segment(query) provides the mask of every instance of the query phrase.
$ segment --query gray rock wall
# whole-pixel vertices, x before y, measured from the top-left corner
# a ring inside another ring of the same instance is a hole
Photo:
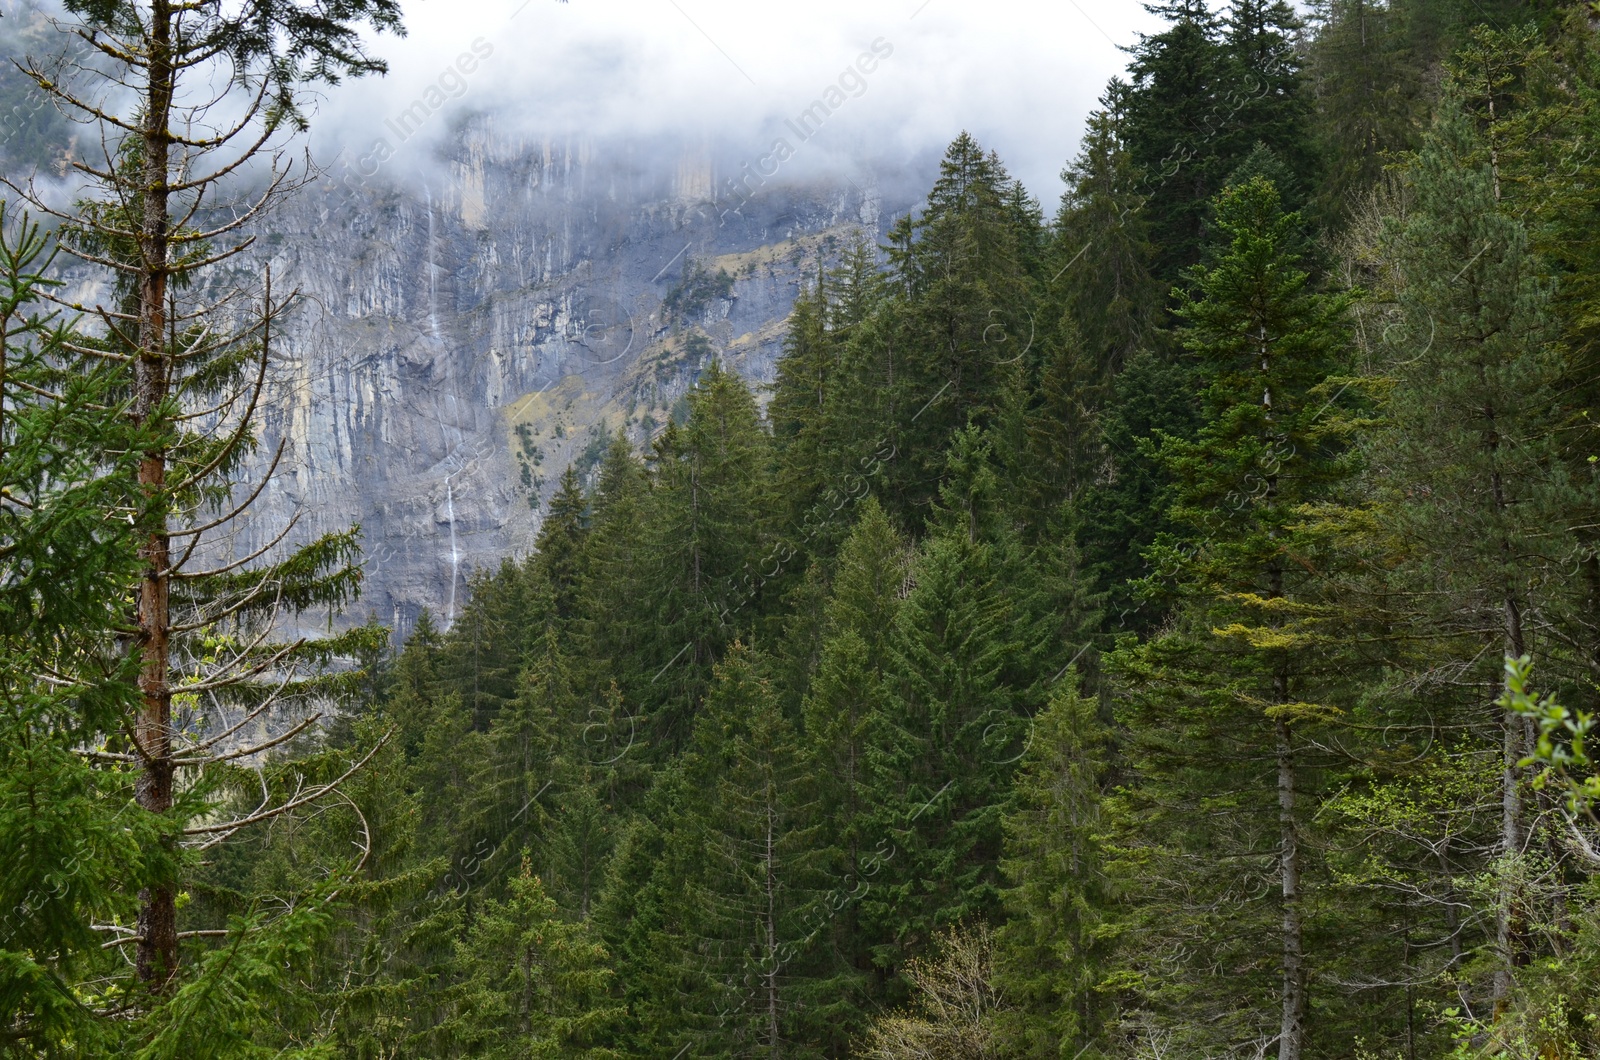
[[[707,156],[688,151],[674,165],[578,145],[501,137],[482,121],[460,133],[424,175],[399,163],[364,182],[335,171],[276,213],[262,237],[278,290],[296,286],[302,298],[274,344],[275,394],[262,415],[262,456],[245,481],[259,481],[265,458],[282,439],[287,451],[235,548],[258,546],[298,514],[292,540],[357,524],[363,529],[367,579],[363,597],[336,626],[375,614],[403,635],[424,606],[447,622],[463,601],[469,571],[531,550],[543,504],[570,461],[589,468],[607,436],[622,427],[640,444],[664,422],[709,356],[719,356],[756,384],[772,380],[788,313],[803,275],[814,276],[818,257],[863,228],[873,239],[902,203],[886,202],[870,181],[840,179],[766,185],[735,214],[711,195],[724,179]],[[669,318],[661,303],[692,262],[734,276],[730,292]],[[304,616],[303,625],[327,628],[319,616]]]

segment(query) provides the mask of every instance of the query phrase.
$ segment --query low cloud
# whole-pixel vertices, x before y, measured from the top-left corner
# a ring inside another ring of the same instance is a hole
[[[470,114],[491,113],[499,133],[670,151],[665,145],[699,145],[718,158],[722,184],[741,167],[782,167],[786,178],[819,169],[904,165],[935,152],[965,128],[994,150],[1048,207],[1060,193],[1059,170],[1075,150],[1085,115],[1128,57],[1117,48],[1152,28],[1155,20],[1130,0],[1071,0],[1058,6],[1008,0],[979,5],[948,0],[905,0],[888,6],[821,0],[800,5],[757,5],[729,0],[416,0],[406,6],[409,37],[374,42],[392,64],[389,76],[355,81],[324,92],[313,126],[318,159],[364,159],[400,176],[428,167],[429,145]],[[863,71],[859,59],[876,51],[878,61]]]

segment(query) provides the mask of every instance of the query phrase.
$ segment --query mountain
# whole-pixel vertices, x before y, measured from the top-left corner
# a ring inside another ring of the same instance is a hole
[[[286,456],[255,507],[239,549],[259,548],[298,516],[291,540],[359,523],[363,531],[367,581],[354,621],[374,613],[402,637],[423,607],[448,622],[463,599],[469,571],[528,551],[537,532],[542,504],[569,463],[587,474],[618,428],[641,445],[671,417],[702,368],[715,356],[755,383],[771,381],[787,316],[804,276],[856,229],[878,235],[911,201],[886,200],[876,180],[825,177],[768,184],[731,197],[726,170],[705,147],[685,149],[664,164],[659,151],[510,136],[484,117],[463,125],[420,161],[398,159],[368,179],[351,166],[332,167],[275,213],[262,238],[279,290],[292,283],[301,296],[273,356],[281,387],[261,418],[263,445],[241,488],[252,489],[281,440]]]

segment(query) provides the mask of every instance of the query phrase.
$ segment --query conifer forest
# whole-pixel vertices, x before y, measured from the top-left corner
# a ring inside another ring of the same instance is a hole
[[[666,423],[605,434],[586,463],[551,467],[534,546],[463,574],[459,596],[398,629],[364,605],[363,528],[293,522],[238,547],[269,478],[296,470],[267,430],[298,284],[256,252],[274,211],[316,181],[299,153],[321,91],[386,72],[385,47],[406,30],[398,0],[63,0],[52,17],[71,48],[7,53],[0,94],[49,104],[7,111],[0,233],[0,1055],[34,1058],[633,1058],[1595,1060],[1600,1056],[1600,4],[1575,0],[1158,0],[1080,132],[1058,200],[1040,201],[987,145],[955,129],[914,210],[807,257],[770,384],[739,374],[692,325],[700,306],[732,297],[736,276],[685,264],[661,326],[705,356]],[[67,183],[30,178],[18,160],[43,155]]]

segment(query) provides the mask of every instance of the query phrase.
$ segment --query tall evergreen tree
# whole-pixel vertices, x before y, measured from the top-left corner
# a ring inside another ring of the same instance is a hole
[[[551,499],[536,542],[532,565],[534,573],[546,580],[553,595],[556,617],[569,620],[575,612],[577,592],[582,573],[582,560],[589,502],[583,495],[575,469],[571,465],[563,472],[557,492]]]
[[[38,226],[0,209],[0,507],[5,519],[0,535],[0,852],[8,869],[0,877],[0,1032],[16,1051],[46,1056],[77,1040],[88,1049],[109,1048],[73,986],[94,971],[102,940],[90,925],[129,916],[140,879],[140,849],[154,849],[161,836],[155,822],[122,814],[133,795],[128,771],[97,769],[79,750],[101,746],[118,731],[135,695],[134,671],[117,657],[112,633],[121,623],[122,588],[138,574],[137,540],[125,520],[107,517],[131,491],[140,436],[124,420],[116,371],[74,354],[70,348],[86,340],[40,305],[48,288],[49,243]]]
[[[863,914],[876,941],[878,963],[898,969],[909,956],[927,952],[936,931],[968,918],[994,919],[999,912],[1001,817],[1029,715],[1042,706],[1044,685],[1057,654],[1054,621],[1030,583],[1036,576],[1019,548],[1000,499],[989,446],[970,428],[955,439],[933,534],[923,542],[911,571],[912,588],[894,617],[884,675],[884,708],[875,715],[871,767],[881,871],[863,902]]]
[[[663,747],[681,745],[692,729],[693,711],[709,680],[711,668],[738,630],[752,626],[762,602],[758,577],[774,536],[770,516],[770,442],[748,388],[738,376],[713,362],[690,395],[688,421],[680,428],[670,425],[656,445],[654,476],[642,542],[647,565],[638,599],[649,609],[642,617],[656,653],[651,661],[659,668],[635,693],[650,716],[654,739]]]
[[[1090,114],[1079,154],[1062,175],[1067,185],[1055,224],[1054,262],[1047,280],[1045,305],[1060,306],[1060,319],[1078,333],[1085,354],[1097,368],[1096,384],[1105,386],[1137,352],[1158,318],[1163,290],[1150,276],[1152,253],[1140,173],[1133,162],[1126,139],[1125,107],[1129,86],[1114,80],[1101,100],[1102,108]]]
[[[1220,245],[1212,263],[1192,271],[1193,293],[1180,301],[1184,346],[1196,357],[1204,417],[1194,440],[1163,438],[1159,456],[1175,477],[1173,515],[1201,532],[1193,554],[1170,548],[1158,555],[1184,597],[1176,626],[1137,648],[1119,651],[1117,665],[1130,689],[1126,716],[1137,740],[1139,845],[1148,845],[1151,873],[1181,872],[1192,901],[1143,925],[1158,940],[1193,928],[1198,960],[1231,968],[1226,990],[1218,994],[1204,978],[1149,984],[1150,998],[1182,1005],[1184,1034],[1198,1034],[1192,1049],[1275,1039],[1280,1060],[1297,1060],[1306,1050],[1309,974],[1306,946],[1304,800],[1310,795],[1301,731],[1332,719],[1320,627],[1331,619],[1314,581],[1294,559],[1311,547],[1296,531],[1299,506],[1318,500],[1348,471],[1341,456],[1349,426],[1327,382],[1338,371],[1347,298],[1314,293],[1295,253],[1297,216],[1283,213],[1272,183],[1258,178],[1225,190],[1216,203]],[[1241,898],[1238,873],[1245,864],[1256,864],[1277,897],[1264,903]],[[1145,973],[1169,959],[1156,940]],[[1263,846],[1274,852],[1269,865],[1256,861]]]
[[[948,438],[971,420],[986,424],[997,415],[1012,378],[1024,371],[1018,352],[1030,330],[1028,315],[1030,284],[1021,246],[1036,239],[1033,214],[1022,217],[1008,205],[1009,176],[993,153],[986,154],[970,136],[964,133],[948,146],[924,212],[915,220],[905,217],[892,235],[891,268],[903,294],[892,321],[894,346],[903,352],[897,376],[892,440],[899,454],[889,470],[891,489],[886,499],[907,522],[922,523],[936,499]]]
[[[757,654],[736,643],[718,666],[689,747],[651,803],[673,811],[658,824],[642,822],[617,860],[614,886],[631,877],[630,890],[612,889],[603,915],[638,975],[629,988],[638,1046],[642,1052],[690,1050],[712,1056],[775,1055],[790,1052],[799,1005],[795,975],[806,956],[807,938],[802,913],[814,898],[818,884],[807,782],[796,733],[780,710]]]
[[[442,1028],[451,1055],[498,1058],[557,1057],[599,1060],[619,1055],[611,1044],[622,1011],[611,996],[611,978],[606,951],[585,924],[566,921],[525,858],[519,873],[509,880],[506,899],[487,903],[458,944],[457,973],[461,980],[453,998],[455,1011]]]
[[[1225,17],[1225,39],[1238,99],[1229,102],[1228,129],[1233,141],[1223,141],[1221,151],[1227,163],[1236,165],[1259,147],[1270,149],[1283,165],[1288,179],[1279,182],[1280,195],[1293,205],[1304,202],[1318,173],[1310,125],[1312,103],[1310,87],[1303,72],[1300,48],[1305,26],[1287,0],[1232,0]]]
[[[242,700],[250,711],[265,711],[271,685],[287,686],[341,648],[274,639],[280,619],[347,601],[359,583],[354,533],[329,534],[294,549],[236,557],[231,541],[215,532],[233,526],[252,498],[232,500],[228,480],[254,445],[274,321],[285,308],[271,293],[270,273],[260,290],[232,285],[228,295],[204,281],[226,282],[215,266],[249,247],[239,229],[278,198],[288,174],[274,172],[256,198],[214,213],[213,200],[228,202],[227,180],[305,126],[303,93],[308,86],[385,70],[365,49],[363,31],[400,30],[400,7],[392,0],[355,0],[330,9],[284,0],[260,0],[244,10],[217,4],[67,0],[65,25],[97,55],[76,69],[95,84],[63,82],[47,62],[28,60],[22,69],[56,104],[103,131],[101,158],[74,164],[88,183],[86,198],[68,213],[19,188],[64,223],[64,248],[115,277],[97,311],[109,341],[93,349],[123,370],[130,420],[149,433],[133,492],[123,501],[142,537],[142,572],[130,584],[133,630],[124,647],[139,662],[139,703],[127,726],[129,760],[137,764],[136,803],[158,826],[161,842],[143,854],[146,867],[133,934],[134,976],[152,1008],[181,992],[178,896],[192,861],[183,848],[234,833],[243,823],[210,819],[196,774],[219,763],[215,737],[195,740],[187,705],[195,697]]]
[[[852,1038],[862,1032],[872,999],[880,987],[861,913],[861,897],[873,884],[876,835],[871,824],[876,810],[870,762],[877,713],[883,700],[889,635],[906,577],[906,549],[876,501],[870,497],[862,503],[859,520],[841,550],[832,593],[826,607],[821,656],[804,708],[804,751],[817,793],[817,862],[828,883],[822,899],[807,910],[806,923],[813,940],[811,999],[802,1018],[829,1055],[845,1055]]]
[[[1459,110],[1448,108],[1418,159],[1412,180],[1416,206],[1390,234],[1400,319],[1391,330],[1386,369],[1394,383],[1385,404],[1386,428],[1373,438],[1374,487],[1394,527],[1413,548],[1427,542],[1397,573],[1418,635],[1430,638],[1437,649],[1418,660],[1436,679],[1463,680],[1438,669],[1447,657],[1468,668],[1478,689],[1478,722],[1503,749],[1501,854],[1512,860],[1529,846],[1532,818],[1522,761],[1532,746],[1522,722],[1498,710],[1500,659],[1526,656],[1558,666],[1542,633],[1543,600],[1562,597],[1562,563],[1573,541],[1549,528],[1576,525],[1568,515],[1585,504],[1558,450],[1557,431],[1577,411],[1565,409],[1548,288],[1521,222],[1502,205],[1493,165]],[[1512,989],[1514,969],[1531,959],[1526,929],[1519,926],[1513,873],[1496,902],[1498,933],[1494,996],[1503,1006]]]
[[[1218,162],[1225,98],[1238,85],[1230,84],[1220,22],[1202,0],[1171,0],[1146,8],[1168,21],[1167,27],[1157,34],[1142,35],[1129,66],[1130,88],[1125,98],[1125,134],[1130,158],[1143,174],[1144,212],[1155,253],[1151,271],[1161,282],[1175,282],[1182,270],[1198,261],[1209,201],[1226,166]]]
[[[1114,1015],[1102,986],[1113,938],[1107,928],[1115,896],[1105,865],[1102,808],[1109,734],[1097,716],[1098,703],[1079,694],[1075,671],[1062,676],[1047,707],[1034,719],[1018,774],[1015,798],[1006,815],[1005,874],[1011,886],[1003,895],[1008,918],[997,932],[997,983],[1010,1001],[1004,1020],[1019,1053],[1026,1056],[1091,1055],[1096,1043],[1104,1050]]]

